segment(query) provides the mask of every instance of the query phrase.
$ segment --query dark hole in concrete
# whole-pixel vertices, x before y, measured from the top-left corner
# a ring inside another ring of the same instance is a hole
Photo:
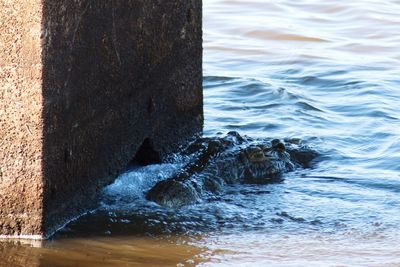
[[[161,163],[161,160],[160,153],[153,148],[153,145],[151,139],[147,138],[146,138],[140,147],[138,151],[132,161],[130,165],[134,165],[136,164],[143,165],[147,165]]]

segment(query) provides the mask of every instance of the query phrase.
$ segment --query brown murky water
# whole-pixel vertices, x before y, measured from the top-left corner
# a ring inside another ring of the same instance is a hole
[[[142,193],[158,180],[169,176],[182,165],[175,163],[147,167],[124,174],[112,185],[106,189],[97,213],[90,214],[71,224],[48,242],[0,241],[0,266],[202,266],[400,266],[400,113],[398,106],[400,95],[400,0],[361,0],[351,1],[329,0],[204,0],[204,52],[205,136],[233,130],[256,137],[299,137],[316,146],[325,156],[315,168],[288,174],[282,183],[270,185],[240,185],[229,187],[217,200],[175,210],[164,209],[146,201]]]
[[[205,249],[190,244],[182,237],[178,238],[174,237],[164,238],[138,237],[80,238],[75,238],[42,242],[38,241],[10,241],[0,243],[1,266],[27,266],[31,267],[42,266],[57,266],[61,267],[80,266],[94,267],[109,266],[193,266],[205,260]]]

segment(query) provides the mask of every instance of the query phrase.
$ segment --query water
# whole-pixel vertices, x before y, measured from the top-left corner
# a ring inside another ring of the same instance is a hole
[[[86,216],[71,224],[49,242],[21,244],[17,242],[0,243],[0,254],[4,265],[29,266],[277,266],[400,266],[400,112],[396,105],[400,97],[400,0],[319,1],[315,0],[280,1],[252,0],[204,0],[204,57],[205,135],[212,136],[233,130],[255,137],[293,137],[305,139],[323,154],[315,168],[288,173],[283,182],[269,185],[239,185],[228,187],[221,197],[211,202],[206,202],[176,210],[162,208],[144,199],[143,192],[159,180],[170,176],[182,166],[182,162],[144,167],[123,175],[105,191],[97,213]]]

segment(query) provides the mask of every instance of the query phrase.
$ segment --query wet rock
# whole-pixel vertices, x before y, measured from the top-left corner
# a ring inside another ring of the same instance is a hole
[[[299,167],[309,167],[311,162],[318,154],[316,151],[300,143],[296,144],[282,141],[277,139],[272,140],[268,139],[257,140],[244,136],[242,138],[238,132],[229,132],[225,137],[205,138],[199,138],[187,147],[182,153],[183,155],[194,154],[193,159],[175,176],[158,183],[146,193],[146,198],[161,205],[169,207],[177,207],[195,203],[206,196],[212,194],[217,194],[222,191],[225,184],[246,183],[252,183],[259,184],[277,181],[283,173],[291,171]]]

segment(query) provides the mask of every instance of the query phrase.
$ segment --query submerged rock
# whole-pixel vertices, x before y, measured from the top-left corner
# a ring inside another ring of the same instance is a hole
[[[206,196],[220,192],[225,184],[244,183],[267,183],[275,181],[280,178],[280,174],[291,171],[298,167],[309,167],[311,162],[318,154],[316,151],[302,144],[300,140],[296,139],[283,141],[276,139],[273,140],[269,139],[256,140],[245,136],[241,136],[236,132],[229,132],[225,137],[219,138],[199,138],[188,146],[182,153],[182,155],[194,155],[192,160],[175,176],[159,182],[146,193],[146,198],[163,206],[172,207],[176,207],[196,203]]]

